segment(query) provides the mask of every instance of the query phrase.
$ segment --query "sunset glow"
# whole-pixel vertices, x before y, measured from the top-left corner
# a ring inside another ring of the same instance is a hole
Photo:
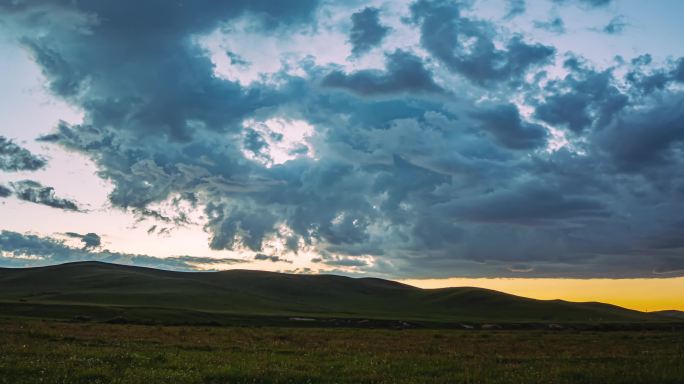
[[[486,288],[521,296],[544,300],[550,300],[559,299],[577,302],[590,302],[595,301],[602,302],[642,311],[654,311],[675,309],[684,311],[684,278],[646,279],[508,279],[504,278],[494,279],[490,278],[474,279],[451,278],[451,279],[422,279],[402,280],[403,283],[423,288],[439,288],[468,286]]]

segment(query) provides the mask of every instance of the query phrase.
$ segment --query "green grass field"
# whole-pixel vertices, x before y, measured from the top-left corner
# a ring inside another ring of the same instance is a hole
[[[291,275],[256,271],[230,271],[210,273],[184,273],[100,263],[75,263],[41,268],[0,270],[0,384],[44,383],[518,383],[684,383],[684,325],[677,319],[603,304],[534,300],[476,288],[421,289],[381,279],[354,279],[338,276]]]
[[[0,319],[0,383],[14,384],[27,383],[365,383],[670,383],[684,383],[684,333],[657,331],[635,332],[408,330],[242,327],[155,326],[98,324],[94,323],[79,324],[49,321]]]

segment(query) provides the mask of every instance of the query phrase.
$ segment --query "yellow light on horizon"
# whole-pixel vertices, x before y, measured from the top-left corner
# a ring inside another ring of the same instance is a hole
[[[547,278],[455,278],[433,279],[407,279],[400,282],[423,288],[438,288],[467,286],[491,289],[515,295],[544,300],[560,299],[568,301],[581,302],[596,301],[642,311],[675,310],[684,310],[684,277],[679,278],[625,279],[569,279]]]

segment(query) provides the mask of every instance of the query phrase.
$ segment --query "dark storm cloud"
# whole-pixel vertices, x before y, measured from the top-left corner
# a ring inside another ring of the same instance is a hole
[[[0,265],[11,267],[41,266],[76,261],[96,261],[158,268],[172,270],[187,271],[198,270],[198,263],[210,266],[220,264],[237,264],[246,262],[241,259],[215,258],[184,256],[178,256],[163,258],[115,252],[107,250],[95,252],[84,248],[80,249],[67,246],[61,241],[53,238],[2,230],[0,236]]]
[[[486,21],[469,19],[461,16],[461,5],[455,2],[435,0],[419,0],[411,5],[411,20],[420,26],[421,40],[422,46],[436,58],[442,62],[452,71],[460,74],[480,85],[500,81],[517,81],[531,68],[548,62],[555,53],[555,48],[539,44],[528,44],[519,36],[515,36],[506,42],[504,49],[497,49],[494,40],[496,33],[494,26]],[[469,41],[467,45],[462,42]]]
[[[479,111],[473,113],[472,116],[482,122],[481,127],[492,135],[496,141],[502,145],[512,149],[532,149],[543,146],[546,142],[548,134],[545,128],[536,124],[531,124],[523,121],[516,106],[512,104],[505,104],[489,108],[483,108]]]
[[[548,124],[566,127],[577,134],[591,127],[599,128],[609,123],[628,103],[628,96],[622,93],[613,83],[613,76],[610,70],[599,72],[585,66],[573,57],[565,61],[565,67],[572,72],[562,80],[550,82],[546,87],[547,94],[544,99],[536,108],[536,116]]]
[[[672,257],[671,259],[665,261],[654,269],[653,272],[655,274],[669,276],[667,275],[674,276],[681,275],[684,271],[684,259],[676,257]]]
[[[84,72],[78,72],[66,62],[64,58],[56,51],[50,48],[48,43],[45,41],[26,39],[23,42],[24,46],[30,51],[33,56],[35,61],[42,67],[44,75],[58,74],[49,77],[49,88],[56,94],[66,97],[75,97],[81,88],[86,75]]]
[[[12,192],[11,189],[8,188],[3,185],[0,184],[0,197],[7,197],[11,196]]]
[[[684,82],[684,57],[682,57],[678,60],[676,69],[673,72],[673,77],[676,81],[680,82]]]
[[[6,1],[0,3],[0,10],[7,16],[26,20],[31,31],[40,32],[41,24],[52,16],[47,10],[56,7],[91,16],[92,21],[82,29],[74,30],[64,26],[56,27],[52,34],[28,33],[20,39],[41,67],[54,93],[84,105],[89,118],[99,130],[106,126],[113,126],[139,136],[161,135],[173,140],[189,140],[195,127],[192,122],[197,121],[216,131],[226,130],[252,109],[273,102],[258,90],[242,91],[239,85],[217,79],[213,75],[213,65],[201,49],[191,42],[190,35],[209,32],[223,22],[249,13],[267,30],[307,20],[316,6],[316,1],[237,1],[177,2],[170,6],[166,1],[156,0],[142,5],[127,1],[117,2],[95,1],[76,4],[69,2],[41,2],[21,3]],[[106,70],[107,76],[93,76],[93,71]],[[82,94],[82,85],[87,78],[89,90]],[[159,57],[167,58],[160,62]]]
[[[562,191],[551,189],[547,187],[530,183],[523,185],[513,190],[508,190],[486,194],[445,206],[444,208],[453,211],[456,216],[471,221],[487,223],[506,223],[530,225],[535,225],[544,220],[553,220],[589,216],[606,216],[606,208],[601,202],[583,197],[564,196]]]
[[[46,160],[41,157],[34,155],[29,151],[16,144],[10,140],[0,135],[0,170],[9,172],[24,171],[33,171],[42,168],[46,165]]]
[[[368,70],[362,70],[349,74],[339,71],[333,71],[323,79],[322,85],[328,87],[346,89],[352,92],[367,96],[407,92],[441,92],[442,90],[434,81],[431,74],[424,66],[420,58],[408,52],[398,50],[386,55],[386,71]]]
[[[557,34],[561,34],[565,33],[565,25],[563,21],[560,17],[556,17],[548,21],[534,21],[534,27],[540,29]]]
[[[186,224],[180,204],[202,209],[211,249],[243,251],[291,260],[311,248],[320,254],[320,263],[393,276],[652,277],[677,275],[682,253],[680,212],[684,211],[684,186],[681,126],[682,94],[673,81],[684,79],[681,61],[660,68],[645,57],[625,66],[625,71],[593,68],[577,56],[566,60],[562,79],[545,72],[555,56],[555,48],[501,32],[491,22],[463,16],[461,2],[419,1],[412,4],[407,28],[417,28],[427,57],[405,46],[386,54],[385,70],[344,70],[334,64],[318,65],[311,57],[290,65],[299,71],[273,73],[268,81],[255,81],[246,85],[217,76],[207,52],[193,41],[221,27],[230,39],[232,21],[246,17],[250,29],[265,35],[287,33],[294,27],[316,32],[314,3],[298,2],[137,3],[96,1],[81,3],[2,3],[2,20],[13,19],[14,30],[44,72],[53,93],[83,110],[81,124],[62,123],[40,140],[83,153],[97,163],[99,175],[114,185],[109,198],[113,207],[126,208],[169,226]],[[66,247],[57,240],[5,233],[14,250],[46,249],[37,254],[44,263],[82,259],[108,259],[171,268],[191,268],[193,262],[213,263],[208,259],[158,259]],[[313,128],[306,151],[289,151],[295,159],[277,163],[267,151],[270,141],[284,143],[286,134],[261,130],[271,118],[289,124],[305,122]],[[153,204],[166,201],[179,210],[171,215],[156,211]],[[271,255],[269,240],[276,239],[290,253]],[[566,147],[554,151],[548,145],[558,145],[559,131],[565,133]],[[451,82],[453,73],[470,81]],[[525,75],[539,69],[532,82]],[[242,51],[233,52],[236,66]],[[15,257],[11,263],[29,262]]]
[[[676,80],[672,69],[666,68],[652,68],[652,57],[648,53],[637,57],[631,60],[632,69],[625,75],[625,80],[629,82],[635,92],[641,94],[638,96],[647,96],[655,92],[662,91],[667,87],[669,83]]]
[[[635,70],[629,72],[626,76],[626,80],[631,83],[631,85],[643,95],[648,95],[654,92],[663,90],[668,84],[672,80],[668,74],[662,70],[660,71],[649,73],[639,70]]]
[[[55,196],[54,188],[43,185],[35,181],[28,180],[19,181],[10,183],[11,186],[17,198],[22,200],[55,208],[57,208],[69,211],[79,211],[78,205],[74,202],[68,199],[60,198]]]
[[[631,170],[638,169],[651,168],[656,165],[677,164],[682,160],[681,151],[684,140],[684,96],[678,95],[661,104],[653,105],[647,108],[631,111],[621,119],[617,120],[604,131],[597,134],[596,143],[604,150],[608,152],[611,158],[619,167]]]
[[[34,55],[51,84],[81,84],[87,77],[89,85],[77,92],[65,91],[65,87],[51,87],[56,94],[82,106],[85,113],[84,123],[77,125],[60,124],[56,132],[42,138],[96,157],[103,177],[111,179],[116,187],[109,197],[114,205],[141,210],[154,201],[163,200],[178,192],[192,191],[202,184],[226,190],[251,190],[259,187],[262,181],[248,179],[252,164],[245,164],[234,136],[240,133],[242,120],[257,109],[275,105],[288,99],[290,95],[258,86],[243,89],[240,85],[214,76],[214,66],[203,50],[192,41],[191,36],[208,32],[229,20],[249,14],[265,30],[285,29],[289,25],[308,22],[316,6],[314,1],[183,2],[170,5],[166,2],[146,2],[143,6],[130,2],[94,1],[77,6],[66,2],[61,7],[94,17],[83,32],[56,26],[50,35],[34,33],[38,23],[51,17],[41,13],[42,7],[5,2],[3,12],[21,19],[27,13],[28,33],[21,30],[23,43]]]
[[[506,19],[510,19],[523,14],[526,12],[526,0],[508,0],[506,4],[506,13],[504,17]]]
[[[390,29],[380,23],[380,10],[372,7],[367,7],[362,10],[352,14],[351,18],[352,24],[349,36],[349,40],[352,45],[352,55],[356,56],[360,56],[369,51],[380,44],[384,38],[389,32]]]
[[[210,242],[210,247],[217,250],[224,249],[233,249],[239,245],[243,244],[250,249],[254,251],[258,251],[262,249],[264,238],[269,234],[273,233],[279,219],[266,208],[243,207],[233,207],[222,204],[210,204],[207,208],[207,212],[210,217],[207,227],[214,235]]]
[[[91,233],[81,234],[73,232],[66,232],[65,235],[72,238],[76,238],[80,240],[83,244],[83,249],[98,248],[101,244],[101,239],[99,235],[95,233]]]

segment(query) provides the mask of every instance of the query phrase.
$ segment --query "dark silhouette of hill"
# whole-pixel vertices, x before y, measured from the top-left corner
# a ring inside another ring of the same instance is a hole
[[[663,310],[661,311],[657,311],[651,312],[649,313],[659,315],[668,318],[675,319],[684,320],[684,311],[672,310]]]
[[[645,322],[662,320],[662,316],[649,314],[602,303],[576,303],[559,300],[544,301],[525,298],[486,289],[467,287],[436,289],[423,289],[378,278],[354,278],[332,275],[301,275],[245,270],[233,270],[217,272],[178,272],[97,262],[78,262],[38,268],[0,268],[0,315],[51,318],[90,318],[97,320],[116,318],[162,322],[196,322],[271,317],[374,319],[451,323],[456,322],[502,323],[523,322],[559,323],[564,322]]]

